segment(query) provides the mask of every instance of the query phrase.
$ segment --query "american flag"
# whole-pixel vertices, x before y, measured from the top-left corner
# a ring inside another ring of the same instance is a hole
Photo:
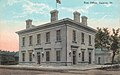
[[[57,3],[61,4],[61,1],[60,0],[56,0]]]

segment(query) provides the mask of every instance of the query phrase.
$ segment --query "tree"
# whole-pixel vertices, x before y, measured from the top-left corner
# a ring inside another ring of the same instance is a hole
[[[104,49],[102,48],[107,48],[108,50],[108,45],[110,44],[110,40],[109,42],[110,37],[109,33],[108,28],[102,28],[104,29],[98,28],[97,27],[97,32],[95,36],[95,48],[101,48],[102,51]]]
[[[111,45],[112,55],[112,63],[114,63],[114,58],[116,54],[117,53],[119,48],[120,48],[120,38],[119,31],[120,29],[118,28],[117,30],[113,29],[112,32],[113,30],[113,34],[111,36],[111,43],[110,47]]]
[[[110,36],[110,33],[108,29],[109,28],[102,28],[104,29],[100,28],[97,28],[97,32],[95,36],[95,48],[101,48],[102,51],[104,47],[105,50],[105,48],[109,50],[112,50],[112,63],[114,63],[114,58],[117,53],[119,53],[120,53],[120,52],[118,52],[119,50],[117,49],[120,49],[120,37],[119,32],[120,34],[120,29],[119,28],[115,30],[114,28],[112,31],[113,32]]]

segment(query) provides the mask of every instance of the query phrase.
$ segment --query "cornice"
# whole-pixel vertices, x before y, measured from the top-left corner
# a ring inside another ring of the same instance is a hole
[[[27,29],[26,29],[19,31],[15,32],[18,34],[26,33],[39,30],[48,28],[62,25],[69,25],[79,27],[90,31],[95,33],[96,31],[96,30],[88,26],[83,25],[80,23],[68,18],[64,18],[66,19],[62,19],[57,21],[44,24],[37,26]]]

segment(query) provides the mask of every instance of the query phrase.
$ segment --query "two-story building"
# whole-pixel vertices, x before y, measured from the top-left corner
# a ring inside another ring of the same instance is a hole
[[[76,11],[73,13],[74,17],[74,20],[67,18],[63,18],[65,19],[58,20],[58,11],[56,10],[54,10],[50,12],[51,16],[51,21],[52,22],[37,26],[32,25],[32,20],[28,19],[27,21],[26,19],[26,29],[16,32],[19,36],[19,64],[25,64],[38,65],[36,64],[43,65],[75,65],[94,64],[95,58],[95,46],[94,48],[95,40],[94,42],[96,30],[92,28],[87,25],[87,18],[86,16],[82,16],[81,19],[81,23],[80,20],[80,13]]]

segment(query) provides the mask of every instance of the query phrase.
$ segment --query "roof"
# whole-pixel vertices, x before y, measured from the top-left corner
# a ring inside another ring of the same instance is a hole
[[[0,55],[13,56],[18,57],[19,56],[19,52],[15,52],[3,51],[0,50]]]
[[[109,53],[111,52],[106,49],[100,50],[102,49],[98,48],[96,49],[95,50],[95,54],[111,54]]]
[[[19,57],[19,51],[17,51],[14,55],[15,57]]]
[[[44,24],[30,28],[26,29],[16,32],[16,33],[21,34],[22,33],[34,31],[42,29],[53,26],[64,25],[62,24],[69,25],[67,24],[71,25],[74,25],[81,28],[86,29],[92,32],[96,33],[96,30],[86,25],[84,25],[81,23],[75,21],[69,18],[66,18],[56,21]]]

